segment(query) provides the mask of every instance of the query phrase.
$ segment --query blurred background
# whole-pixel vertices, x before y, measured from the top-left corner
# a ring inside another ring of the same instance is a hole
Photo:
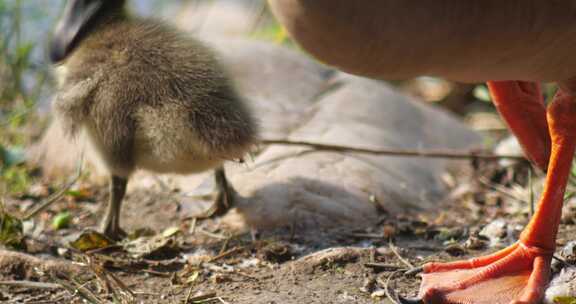
[[[22,193],[28,186],[35,175],[34,168],[28,168],[25,164],[25,148],[39,139],[49,120],[50,99],[54,88],[54,81],[51,74],[51,67],[46,58],[46,46],[55,23],[62,10],[64,4],[63,0],[40,1],[8,0],[0,0],[0,194],[18,195]],[[146,16],[154,16],[165,20],[184,30],[200,34],[211,32],[231,36],[246,36],[279,44],[295,47],[278,24],[274,21],[267,8],[265,1],[255,0],[139,0],[130,2],[135,13]],[[425,102],[435,103],[460,116],[475,129],[496,134],[500,134],[505,128],[498,118],[489,102],[489,96],[484,84],[458,84],[431,77],[420,78],[393,82],[395,86],[407,93],[419,97]]]

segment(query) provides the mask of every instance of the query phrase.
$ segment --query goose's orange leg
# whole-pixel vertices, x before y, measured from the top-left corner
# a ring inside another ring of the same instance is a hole
[[[528,157],[532,161],[542,170],[546,170],[550,155],[550,136],[548,130],[544,100],[541,91],[540,84],[534,82],[514,81],[491,81],[487,83],[493,102],[498,111],[507,124],[509,128],[519,141]]]
[[[556,235],[560,221],[563,198],[576,145],[576,96],[559,91],[554,100],[547,110],[548,131],[551,139],[551,155],[548,164],[548,171],[543,192],[535,214],[521,235],[519,242],[494,254],[466,261],[447,263],[431,263],[424,265],[423,280],[419,295],[425,303],[498,304],[519,303],[536,304],[541,300],[550,277],[550,263],[555,247]],[[518,113],[505,119],[512,126],[524,117],[523,108],[520,104],[517,109]],[[502,114],[510,113],[506,107],[505,100],[501,100],[505,109]],[[529,149],[534,142],[524,142],[524,147]],[[528,155],[535,156],[537,151],[527,151]],[[534,137],[541,136],[540,132],[535,132]],[[525,134],[527,140],[530,134]]]

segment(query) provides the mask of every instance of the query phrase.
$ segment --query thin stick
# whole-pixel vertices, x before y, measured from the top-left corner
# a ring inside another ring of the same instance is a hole
[[[396,271],[392,273],[386,278],[386,281],[384,281],[380,278],[377,278],[378,283],[383,287],[387,298],[393,303],[395,304],[399,304],[401,303],[397,300],[397,296],[393,296],[391,292],[390,293],[390,288],[389,286],[393,277],[397,274],[401,274],[401,271]]]
[[[197,231],[200,233],[212,238],[216,239],[225,240],[229,238],[227,237],[213,233],[210,232],[200,228]]]
[[[218,295],[214,292],[196,296],[189,298],[189,302],[190,301],[194,303],[214,300],[217,296]]]
[[[461,151],[439,150],[431,149],[427,150],[415,149],[377,149],[353,147],[338,145],[317,143],[302,141],[268,139],[264,139],[259,142],[266,145],[305,146],[324,151],[349,152],[377,155],[412,157],[440,158],[461,159],[480,159],[497,160],[502,159],[525,160],[523,156],[516,155],[500,154],[486,153],[471,151]]]
[[[34,217],[38,214],[43,211],[56,201],[62,197],[78,180],[81,176],[82,172],[82,166],[84,155],[83,157],[83,153],[78,160],[77,169],[75,176],[66,184],[60,189],[50,196],[43,202],[39,205],[27,213],[21,220],[24,221],[28,220]]]
[[[190,300],[193,288],[193,286],[191,286],[188,291],[187,294],[187,295],[184,301],[184,304],[188,304]]]
[[[408,261],[401,256],[397,250],[395,246],[392,242],[389,242],[389,246],[390,250],[394,253],[397,258],[410,269],[414,269],[415,267]]]
[[[216,256],[213,257],[207,262],[211,263],[218,260],[229,256],[233,254],[241,251],[245,249],[242,247],[235,247],[227,251],[221,253]]]
[[[40,289],[58,289],[63,288],[60,284],[50,283],[39,282],[31,281],[21,280],[19,281],[0,281],[0,285],[7,286],[12,286],[29,288]]]
[[[110,272],[105,272],[105,276],[106,275],[112,279],[122,290],[130,295],[133,299],[136,297],[133,291],[129,288],[119,279],[113,274]]]
[[[534,214],[535,210],[535,202],[534,204],[535,198],[534,196],[533,183],[532,169],[530,166],[528,169],[529,189],[530,209],[530,216],[531,218]]]
[[[556,260],[562,264],[562,267],[571,267],[572,265],[562,258],[556,255],[553,255],[552,258]]]
[[[393,298],[391,292],[390,294],[390,290],[389,285],[391,281],[393,276],[397,273],[401,273],[399,271],[397,272],[395,272],[389,275],[386,281],[385,286],[385,291],[387,298],[391,301],[396,304],[400,304],[397,300]]]
[[[219,302],[225,304],[229,304],[229,303],[225,301],[222,297],[211,297],[213,298],[208,298],[203,300],[195,301],[193,301],[193,303],[202,304],[212,302],[218,300],[216,301],[221,301]]]
[[[90,280],[82,284],[76,280],[77,279],[72,278],[72,283],[73,281],[75,285],[76,283],[77,288],[75,289],[80,290],[84,290],[84,292],[94,299],[98,299],[98,298],[91,289],[86,286],[94,280]]]
[[[63,280],[58,279],[56,278],[52,278],[59,284],[71,293],[72,296],[78,296],[83,299],[92,304],[101,304],[102,302],[97,298],[87,291],[88,289],[84,287],[77,287]]]
[[[487,179],[483,177],[479,178],[480,183],[486,186],[491,188],[499,193],[500,193],[523,204],[530,203],[523,199],[518,197],[512,193],[506,188],[497,184],[492,183]]]
[[[228,304],[230,303],[226,301],[221,297],[217,297],[218,300],[223,304]]]
[[[364,263],[364,266],[370,268],[380,271],[388,272],[393,271],[404,270],[406,269],[401,266],[389,264],[379,263]]]
[[[190,234],[193,235],[196,233],[197,223],[198,219],[196,217],[192,218],[192,219],[190,231]]]

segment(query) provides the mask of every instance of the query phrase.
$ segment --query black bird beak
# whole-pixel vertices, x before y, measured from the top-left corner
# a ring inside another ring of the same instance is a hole
[[[76,46],[86,28],[98,13],[106,0],[68,0],[64,10],[64,13],[57,25],[53,38],[51,42],[49,51],[50,59],[54,64],[65,59]]]

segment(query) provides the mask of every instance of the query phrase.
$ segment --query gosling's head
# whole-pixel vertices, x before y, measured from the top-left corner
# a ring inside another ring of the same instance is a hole
[[[65,7],[64,12],[57,24],[55,32],[49,48],[49,53],[50,59],[54,64],[63,61],[75,49],[78,44],[98,23],[107,18],[118,16],[123,17],[125,13],[126,0],[68,0]]]

